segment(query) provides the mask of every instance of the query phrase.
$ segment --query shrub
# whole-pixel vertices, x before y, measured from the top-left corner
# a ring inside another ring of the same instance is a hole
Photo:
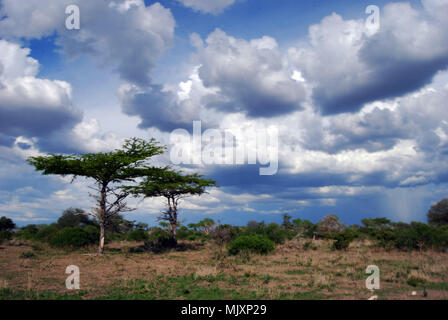
[[[145,241],[144,246],[145,250],[148,250],[157,253],[163,252],[167,250],[175,248],[177,245],[176,241],[170,236],[169,232],[160,228],[154,228],[149,235],[147,241]]]
[[[1,242],[9,240],[11,239],[13,234],[12,233],[12,232],[5,230],[0,230],[0,243],[3,243]]]
[[[145,230],[139,229],[133,231],[128,234],[128,240],[132,241],[136,241],[140,242],[141,241],[145,241],[149,239],[148,234]]]
[[[303,245],[303,250],[307,251],[307,250],[311,249],[313,250],[317,250],[317,246],[314,245],[312,241],[306,241]]]
[[[340,233],[333,237],[334,240],[336,240],[333,244],[333,249],[338,250],[347,250],[351,242],[356,238],[356,234],[352,231],[351,230],[347,230],[345,231]]]
[[[324,237],[330,237],[330,238],[336,234],[343,232],[345,228],[344,224],[340,222],[338,217],[335,215],[327,215],[321,220],[317,223],[317,232],[319,236]]]
[[[49,240],[50,245],[56,247],[75,248],[79,248],[97,243],[99,237],[98,230],[94,227],[92,227],[96,229],[86,228],[75,227],[73,228],[66,228],[60,231],[54,236]]]
[[[317,231],[317,225],[308,220],[302,220],[298,218],[292,221],[294,226],[294,228],[298,233],[301,236],[307,237],[308,238],[312,238]]]
[[[277,244],[283,244],[290,236],[291,232],[289,232],[275,223],[272,223],[267,226],[263,230],[265,235],[272,241]]]
[[[16,226],[14,222],[10,219],[4,216],[0,218],[0,231],[6,230],[7,231],[11,231],[16,228]]]
[[[435,226],[439,226],[448,225],[448,198],[442,200],[430,208],[427,214],[428,222],[431,225]]]
[[[36,235],[39,231],[39,229],[36,225],[32,224],[30,225],[28,225],[22,228],[21,229],[18,234],[19,237],[26,240],[30,240],[34,239]]]
[[[35,234],[34,239],[42,241],[46,241],[48,242],[51,238],[57,234],[59,230],[57,226],[53,224],[52,225],[44,227]]]
[[[230,244],[229,253],[233,255],[237,254],[241,252],[251,252],[261,254],[266,254],[273,251],[275,249],[274,242],[265,236],[257,234],[256,235],[242,236],[238,237]]]
[[[93,225],[94,223],[93,221],[89,219],[89,217],[85,211],[81,209],[77,208],[70,208],[65,210],[64,210],[61,217],[59,218],[57,222],[57,226],[62,229],[64,228],[75,227],[82,227],[88,225]]]
[[[33,252],[29,251],[25,251],[27,252],[22,252],[19,258],[24,259],[32,259],[36,258],[36,256]]]
[[[415,277],[411,277],[407,280],[407,284],[413,287],[415,287],[424,286],[427,282],[426,280],[421,278]]]

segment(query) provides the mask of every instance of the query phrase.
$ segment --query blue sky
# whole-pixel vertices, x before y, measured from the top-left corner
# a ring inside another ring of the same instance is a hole
[[[90,1],[82,0],[0,0],[0,178],[0,214],[13,218],[20,225],[31,223],[52,223],[67,207],[80,207],[88,211],[94,205],[88,195],[89,181],[77,181],[51,176],[43,177],[24,162],[27,157],[46,153],[101,152],[118,148],[127,137],[155,138],[172,150],[171,131],[183,128],[192,131],[193,121],[200,120],[204,129],[216,129],[220,132],[242,129],[247,134],[261,126],[277,130],[279,170],[274,176],[259,176],[259,165],[180,165],[179,170],[198,172],[216,180],[220,187],[201,197],[184,200],[181,216],[187,223],[209,217],[227,223],[244,224],[249,220],[280,221],[283,213],[315,221],[330,213],[336,214],[347,224],[359,223],[364,217],[383,217],[403,221],[425,221],[429,206],[447,196],[448,183],[448,4],[441,0],[392,1],[190,0],[145,1],[141,0]],[[138,209],[126,218],[152,223],[164,205],[161,199],[131,200],[130,204]],[[79,6],[81,26],[79,30],[67,30],[65,8],[72,4]],[[378,5],[380,21],[375,31],[366,25],[368,5]],[[168,153],[153,160],[155,165],[172,164]]]

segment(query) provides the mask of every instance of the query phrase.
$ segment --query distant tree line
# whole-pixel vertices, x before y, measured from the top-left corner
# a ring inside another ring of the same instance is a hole
[[[386,218],[367,218],[362,220],[362,225],[345,226],[336,215],[328,215],[315,224],[308,220],[294,219],[287,214],[283,215],[283,224],[249,221],[246,226],[234,226],[220,223],[208,218],[186,225],[176,220],[176,240],[186,241],[213,242],[217,245],[219,258],[229,254],[253,253],[266,254],[273,251],[276,246],[294,238],[306,240],[303,245],[303,250],[316,249],[313,240],[320,239],[332,240],[333,250],[347,250],[353,240],[370,240],[373,246],[378,246],[386,249],[411,250],[448,250],[448,200],[444,199],[430,208],[427,215],[428,223],[414,222],[409,223],[393,222]],[[49,225],[28,225],[18,229],[11,219],[4,217],[0,218],[0,239],[6,241],[13,238],[44,242],[52,246],[76,249],[91,245],[98,245],[100,230],[99,221],[91,218],[83,209],[71,208],[64,211],[58,221]],[[150,227],[146,224],[124,219],[122,215],[115,215],[105,226],[106,241],[136,241],[144,244],[139,247],[141,251],[160,252],[173,249],[173,234],[171,221],[162,219],[158,226]]]

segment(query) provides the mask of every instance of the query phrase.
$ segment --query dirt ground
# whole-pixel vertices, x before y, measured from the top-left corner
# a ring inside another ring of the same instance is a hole
[[[367,299],[375,294],[380,299],[448,299],[448,253],[428,251],[418,252],[387,251],[379,248],[371,248],[367,242],[354,243],[347,251],[332,251],[330,242],[315,240],[312,249],[304,250],[304,241],[294,240],[277,247],[274,253],[266,256],[227,256],[218,260],[218,249],[214,244],[188,243],[192,247],[185,251],[173,251],[159,254],[149,253],[131,253],[140,243],[118,242],[108,244],[105,256],[95,256],[95,247],[74,252],[58,250],[39,244],[15,241],[0,246],[0,299],[178,299]],[[380,268],[380,289],[372,292],[366,288],[366,267],[374,264]],[[68,265],[79,266],[81,290],[67,290],[65,283],[68,276],[65,272]]]

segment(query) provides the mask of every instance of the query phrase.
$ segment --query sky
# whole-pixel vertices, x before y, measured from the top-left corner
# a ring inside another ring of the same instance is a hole
[[[169,148],[165,154],[151,159],[153,165],[170,165],[187,173],[196,172],[216,180],[218,187],[201,196],[185,199],[181,204],[181,220],[185,223],[196,222],[206,217],[232,224],[246,224],[249,220],[281,222],[283,214],[316,222],[326,215],[336,213],[345,224],[359,224],[363,218],[386,217],[395,221],[425,221],[428,208],[448,195],[448,2],[444,0],[419,0],[406,2],[350,0],[333,1],[259,0],[167,0],[158,2],[139,0],[0,0],[0,215],[12,218],[18,225],[52,223],[70,206],[90,211],[95,204],[89,193],[92,181],[55,176],[43,176],[26,162],[27,157],[53,153],[76,154],[111,151],[120,147],[126,137],[154,138]],[[193,135],[195,121],[201,121],[202,148],[214,151],[211,161],[176,163],[173,159],[174,150],[183,150],[194,157],[194,140],[173,139],[175,132]],[[264,162],[259,152],[256,164],[248,160],[220,163],[230,146],[220,144],[225,131],[245,138],[245,147],[265,154]],[[153,224],[164,205],[163,198],[129,199],[129,204],[137,210],[125,215],[127,219]],[[279,164],[275,174],[261,175],[259,169],[276,160]],[[79,8],[79,28],[66,28],[74,22],[70,5]],[[264,132],[270,137],[264,149],[255,132]]]

